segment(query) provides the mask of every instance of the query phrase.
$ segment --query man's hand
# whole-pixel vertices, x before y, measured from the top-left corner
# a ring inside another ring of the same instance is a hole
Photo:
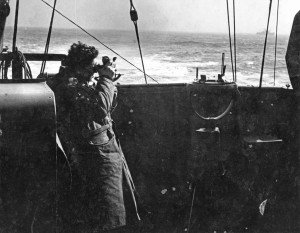
[[[95,67],[99,75],[99,78],[104,77],[108,78],[114,82],[118,80],[122,75],[123,74],[116,74],[116,64],[115,62],[117,58],[115,57],[113,58],[113,62],[111,62],[110,58],[107,56],[103,56],[102,59],[103,64],[102,66],[98,65]]]
[[[115,67],[114,69],[111,65],[107,64],[100,68],[100,67],[98,68],[97,66],[98,75],[99,73],[99,78],[104,77],[105,77],[111,80],[114,80],[115,76]]]

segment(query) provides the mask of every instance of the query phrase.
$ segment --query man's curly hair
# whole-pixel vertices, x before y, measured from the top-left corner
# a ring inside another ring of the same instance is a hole
[[[92,63],[95,58],[97,57],[99,52],[98,51],[94,46],[89,46],[79,41],[77,42],[79,43],[73,43],[69,49],[67,57],[65,61],[65,65],[69,66],[75,68],[73,67],[79,66],[83,67]]]

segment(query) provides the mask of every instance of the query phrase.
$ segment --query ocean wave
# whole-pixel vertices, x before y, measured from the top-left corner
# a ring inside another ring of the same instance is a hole
[[[210,75],[213,79],[220,72],[221,58],[222,51],[226,54],[225,61],[225,65],[227,65],[226,76],[232,80],[231,65],[231,60],[227,35],[201,34],[180,34],[156,33],[150,36],[143,36],[144,32],[141,32],[141,39],[142,49],[146,73],[157,79],[160,83],[171,82],[192,82],[196,74],[196,67],[200,68],[198,73]],[[262,56],[262,49],[263,43],[254,36],[238,36],[237,41],[237,72],[238,83],[245,85],[252,85],[257,86],[259,82]],[[100,31],[95,32],[98,37],[115,51],[136,66],[142,69],[141,59],[137,45],[133,41],[132,34],[118,31]],[[116,56],[112,51],[105,48],[97,42],[89,37],[77,34],[76,30],[55,30],[52,37],[49,52],[67,54],[71,44],[79,40],[87,44],[94,46],[99,49],[100,56],[95,60],[101,63],[101,56],[106,55],[111,57]],[[28,53],[32,52],[37,53],[43,53],[47,34],[47,30],[27,29],[18,31],[18,47],[20,51]],[[284,85],[289,82],[285,62],[285,50],[288,40],[279,36],[278,41],[276,79],[276,85]],[[137,83],[144,83],[143,73],[135,68],[119,57],[117,60],[117,66],[118,72],[125,74],[120,81],[122,84]],[[272,85],[274,67],[274,55],[272,46],[267,52],[264,70],[264,74],[263,85]],[[57,73],[59,68],[59,63],[55,63],[47,62],[46,72],[51,73]],[[30,62],[31,68],[36,78],[40,70],[41,62]],[[4,45],[12,45],[12,29],[10,32],[11,36],[5,36]],[[144,35],[150,35],[146,33]]]
[[[189,45],[187,46],[192,45],[197,45],[203,42],[199,41],[175,41],[177,42],[173,42],[173,44],[178,45]]]
[[[206,62],[194,62],[192,65],[188,64],[187,67],[192,68],[198,68],[196,67],[200,68],[211,67],[216,67],[217,70],[217,68],[220,64],[219,62],[209,61]]]

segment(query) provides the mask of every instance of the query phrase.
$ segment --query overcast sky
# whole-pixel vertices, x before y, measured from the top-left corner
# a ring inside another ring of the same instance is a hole
[[[178,31],[199,32],[215,32],[228,33],[227,21],[226,0],[133,0],[139,15],[139,19],[138,23],[140,30]],[[57,9],[83,27],[87,29],[118,29],[133,30],[133,26],[129,16],[129,0],[57,0]],[[268,12],[270,0],[236,0],[236,28],[238,33],[253,33],[266,29]],[[50,21],[51,9],[40,0],[20,0],[20,6],[19,25],[27,27],[48,27]],[[300,0],[280,0],[279,21],[279,34],[289,34],[294,16],[300,9]],[[65,28],[73,28],[73,26],[59,15],[56,15],[54,22],[54,27]],[[277,3],[278,0],[273,0],[272,12],[270,25],[271,31],[275,30]],[[10,0],[11,12],[6,25],[12,26],[14,21],[14,11],[16,0]],[[55,0],[44,0],[53,5]],[[232,0],[229,0],[230,8],[232,8]]]

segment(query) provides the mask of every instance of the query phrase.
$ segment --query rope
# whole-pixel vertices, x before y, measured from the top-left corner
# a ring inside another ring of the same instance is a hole
[[[145,81],[146,85],[147,84],[147,80],[145,70],[143,58],[141,48],[139,35],[137,22],[138,18],[138,15],[136,9],[133,4],[132,0],[130,0],[130,15],[131,19],[133,22],[135,29],[138,45],[141,59],[143,70]]]
[[[132,177],[130,172],[125,158],[123,154],[124,153],[120,151],[120,153],[122,157],[122,162],[124,171],[123,171],[125,176],[128,187],[129,188],[131,193],[132,199],[138,220],[142,220],[141,219],[139,215],[138,208],[135,196],[136,190],[136,189],[133,182]]]
[[[270,0],[269,9],[268,19],[267,23],[267,27],[265,39],[264,46],[263,55],[262,62],[261,71],[260,78],[259,89],[261,89],[262,85],[263,73],[265,58],[266,51],[267,41],[269,26],[270,17],[271,13],[272,4],[272,0]]]
[[[88,35],[94,39],[106,48],[118,56],[129,64],[134,67],[141,72],[144,73],[144,71],[143,71],[132,63],[115,51],[106,45],[90,33],[77,24],[73,21],[64,15],[59,11],[55,9],[56,12],[64,18],[80,29]],[[157,83],[159,82],[157,81],[149,75],[147,74],[145,75],[148,77]],[[40,0],[43,2],[48,6],[53,9],[53,7],[43,0]]]
[[[69,161],[66,153],[64,149],[63,148],[62,144],[57,133],[56,132],[56,145],[60,150],[63,154],[66,160],[67,164],[69,168],[70,174],[70,192],[72,188],[73,178],[72,170],[71,165]],[[57,132],[57,128],[56,131]]]
[[[233,0],[233,9],[234,25],[234,51],[235,55],[234,53],[235,63],[235,72],[234,70],[235,74],[235,81],[234,79],[235,83],[237,81],[236,66],[236,25],[235,10],[235,0]]]
[[[274,69],[274,87],[275,85],[276,76],[275,73],[276,69],[277,53],[277,45],[278,29],[278,23],[279,7],[279,3],[280,1],[278,0],[277,9],[277,13],[276,26],[276,30],[275,45],[275,54]]]
[[[229,8],[228,4],[228,0],[226,0],[227,6],[227,15],[228,23],[229,35],[230,51],[231,59],[232,73],[233,77],[233,81],[235,81],[235,76],[233,64],[233,60],[232,47],[231,31],[230,24]]]
[[[44,54],[46,54],[44,55],[48,54],[49,47],[50,43],[51,36],[53,23],[54,16],[57,0],[54,0],[54,4],[52,13],[51,17],[50,24],[48,32],[47,40],[46,42]],[[43,61],[41,67],[40,74],[43,74],[45,70],[46,63],[46,59],[44,60]]]
[[[189,233],[190,229],[192,214],[192,212],[194,204],[194,200],[195,196],[196,186],[193,187],[193,192],[191,205],[190,209],[189,218],[188,222],[187,233]]]

